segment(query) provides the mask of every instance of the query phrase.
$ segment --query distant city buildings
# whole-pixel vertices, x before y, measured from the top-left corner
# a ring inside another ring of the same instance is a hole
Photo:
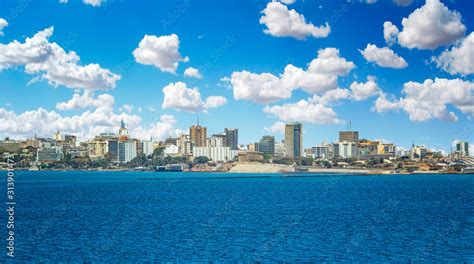
[[[259,148],[258,150],[264,154],[272,155],[272,157],[275,153],[275,138],[274,136],[266,135],[264,136],[263,136],[259,142]]]
[[[470,143],[461,141],[456,143],[456,153],[461,157],[465,157],[469,156],[469,144]]]
[[[238,129],[232,128],[225,128],[224,132],[225,138],[225,143],[224,141],[225,146],[230,147],[231,150],[237,150],[238,148]]]
[[[302,157],[303,151],[303,130],[302,125],[303,124],[295,122],[297,123],[293,123],[287,124],[285,126],[285,137],[286,157],[291,158],[297,158]]]
[[[190,138],[196,147],[205,147],[207,142],[207,128],[201,126],[198,124],[190,127],[189,132]]]
[[[274,156],[277,157],[282,158],[286,156],[286,147],[284,141],[280,142],[275,142]]]

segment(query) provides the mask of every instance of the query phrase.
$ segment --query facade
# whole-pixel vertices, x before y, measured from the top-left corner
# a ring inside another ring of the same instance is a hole
[[[189,132],[190,138],[196,147],[205,147],[207,142],[207,128],[199,125],[194,125],[190,127]]]
[[[165,156],[178,156],[179,152],[179,147],[173,144],[167,144],[163,152]]]
[[[111,138],[107,140],[108,148],[108,157],[113,160],[116,161],[118,161],[118,142],[119,142],[117,138]]]
[[[136,144],[135,140],[127,140],[125,141],[119,141],[118,144],[118,162],[122,163],[126,163],[130,161],[137,156],[137,153]]]
[[[252,144],[248,144],[247,147],[247,151],[254,152],[258,152],[259,150],[259,143],[250,143]]]
[[[394,144],[388,143],[383,143],[379,141],[373,141],[364,139],[359,141],[358,146],[358,152],[359,158],[363,159],[380,158],[391,158],[396,156],[396,148]]]
[[[275,142],[274,156],[277,157],[281,157],[279,158],[285,157],[286,153],[286,147],[284,142]]]
[[[91,140],[90,140],[88,145],[89,155],[90,158],[104,158],[108,152],[108,141],[102,138],[98,137],[95,138]]]
[[[227,146],[224,141],[225,139],[222,137],[218,136],[214,136],[206,140],[206,146],[211,147],[225,147]]]
[[[184,134],[180,136],[179,137],[177,141],[178,152],[182,155],[185,156],[191,156],[192,154],[193,147],[194,145],[189,135],[184,135]]]
[[[141,142],[142,148],[142,153],[146,155],[147,156],[152,155],[154,150],[153,143],[152,141],[143,141]]]
[[[329,144],[327,144],[323,143],[323,144],[312,147],[312,154],[313,154],[315,158],[327,159],[331,159],[333,158],[332,151],[333,147]]]
[[[262,152],[239,152],[238,155],[238,162],[257,162],[265,160]]]
[[[55,147],[45,147],[47,148],[42,148],[37,150],[37,155],[36,159],[38,162],[55,161],[60,161],[62,157],[62,152],[59,148]]]
[[[411,151],[410,156],[412,160],[413,160],[417,159],[422,160],[426,157],[428,153],[428,149],[424,146],[415,146],[413,145],[411,149]]]
[[[225,143],[224,141],[225,146],[230,147],[232,151],[233,150],[237,150],[238,148],[238,129],[230,128],[225,128],[224,132],[225,138]]]
[[[340,131],[339,134],[339,142],[345,142],[343,141],[352,142],[358,142],[359,140],[359,132],[357,131]]]
[[[303,127],[301,123],[289,123],[291,124],[286,124],[285,129],[285,137],[286,153],[286,157],[291,158],[298,158],[302,156],[303,152]]]
[[[333,144],[334,152],[334,157],[349,158],[356,158],[357,156],[357,144],[354,142],[342,141],[344,142],[338,142]]]
[[[234,151],[229,148],[231,147],[194,147],[193,150],[193,157],[195,158],[200,156],[204,156],[216,162],[224,162],[232,160],[236,157],[238,151]]]
[[[259,143],[259,151],[265,154],[274,155],[275,151],[275,138],[274,136],[266,135],[262,137]]]
[[[456,145],[456,151],[460,157],[468,157],[469,155],[469,143],[467,142],[457,142]]]

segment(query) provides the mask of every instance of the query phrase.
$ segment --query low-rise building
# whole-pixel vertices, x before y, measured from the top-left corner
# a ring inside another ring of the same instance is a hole
[[[218,162],[225,162],[233,160],[236,156],[238,152],[237,150],[231,150],[230,147],[194,147],[193,150],[193,157],[195,158],[200,156],[204,156],[207,157],[213,161]]]

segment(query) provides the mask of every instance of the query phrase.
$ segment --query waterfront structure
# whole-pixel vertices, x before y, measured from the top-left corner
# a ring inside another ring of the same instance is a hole
[[[208,146],[204,147],[194,147],[193,150],[193,157],[195,158],[200,156],[204,156],[215,162],[224,162],[232,160],[237,156],[238,152],[237,150],[231,150],[230,147],[213,147]]]
[[[295,122],[297,123],[290,123],[285,125],[285,137],[286,157],[291,158],[298,158],[302,156],[303,150],[303,126],[301,123]]]
[[[205,127],[203,127],[198,124],[190,127],[189,132],[190,138],[196,147],[205,147],[207,142],[206,143],[207,137],[207,128]]]
[[[275,142],[274,155],[275,157],[279,157],[281,158],[285,157],[286,149],[285,143],[283,141],[281,142]]]
[[[459,156],[460,157],[468,157],[469,155],[469,143],[467,142],[463,142],[461,141],[456,143],[456,152]]]
[[[274,136],[266,135],[262,137],[259,143],[259,151],[265,154],[271,155],[273,156],[275,152],[275,138]]]
[[[333,144],[334,152],[334,157],[347,158],[356,158],[357,156],[357,144],[354,142],[342,141],[344,142],[337,142]]]
[[[59,148],[55,147],[46,147],[37,150],[37,156],[36,158],[37,162],[45,162],[56,161],[60,161],[63,155],[62,156],[62,152]]]
[[[239,152],[238,155],[238,162],[259,162],[264,160],[264,154],[261,152],[254,152],[249,151],[247,152]]]
[[[118,162],[122,163],[126,163],[130,161],[137,156],[137,153],[136,144],[135,140],[126,140],[124,141],[119,141],[118,144]]]
[[[224,141],[225,146],[230,147],[232,151],[233,150],[237,150],[238,148],[238,129],[232,128],[225,128],[224,132],[225,138],[225,143]]]

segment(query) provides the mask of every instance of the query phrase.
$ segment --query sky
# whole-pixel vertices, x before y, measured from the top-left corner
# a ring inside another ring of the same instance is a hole
[[[264,1],[257,0],[199,1],[53,0],[7,0],[0,3],[0,137],[25,138],[35,136],[51,136],[57,130],[87,139],[101,132],[117,131],[123,117],[132,135],[138,138],[159,140],[185,132],[196,122],[208,127],[208,134],[220,133],[226,128],[239,128],[239,144],[257,143],[263,135],[271,134],[282,140],[284,122],[303,122],[305,148],[327,141],[338,141],[338,131],[345,130],[349,121],[362,138],[377,139],[407,147],[414,143],[449,152],[454,140],[474,142],[474,32],[474,2],[467,0],[354,0],[350,1],[322,0],[298,0]]]

